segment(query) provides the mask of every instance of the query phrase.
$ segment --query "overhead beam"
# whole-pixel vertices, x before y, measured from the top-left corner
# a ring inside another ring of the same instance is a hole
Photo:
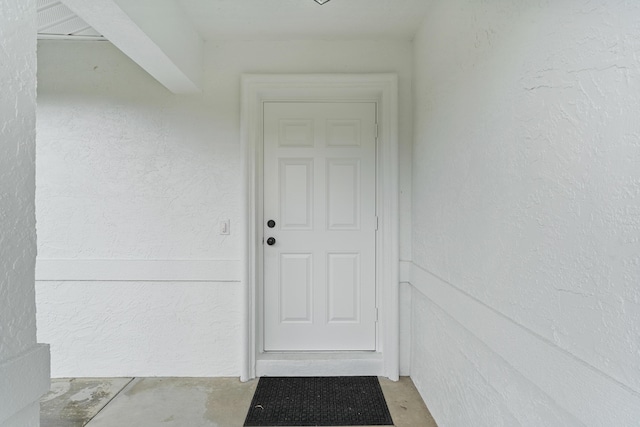
[[[203,85],[203,41],[181,8],[172,0],[62,0],[62,2],[174,94],[201,92]]]

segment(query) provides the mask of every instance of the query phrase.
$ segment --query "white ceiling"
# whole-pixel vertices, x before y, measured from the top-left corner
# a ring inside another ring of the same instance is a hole
[[[281,40],[296,39],[337,40],[360,39],[376,40],[387,39],[411,40],[432,4],[432,0],[331,0],[321,6],[312,0],[38,0],[38,33],[40,38],[58,38],[100,40],[108,40],[171,91],[175,93],[196,93],[202,90],[204,78],[204,47],[206,41],[227,40]]]
[[[321,6],[312,0],[174,0],[182,7],[203,40],[248,39],[363,39],[392,38],[410,39],[422,21],[430,5],[431,0],[332,0]],[[58,0],[38,0],[38,32],[41,38],[72,38],[103,39],[100,34]]]
[[[81,38],[103,40],[104,38],[88,24],[58,0],[37,0],[38,16],[38,37],[43,38]]]
[[[411,39],[418,28],[432,2],[428,0],[331,0],[322,6],[311,0],[176,0],[184,9],[203,39],[207,40],[226,39],[285,39],[300,38],[329,39],[396,38]]]

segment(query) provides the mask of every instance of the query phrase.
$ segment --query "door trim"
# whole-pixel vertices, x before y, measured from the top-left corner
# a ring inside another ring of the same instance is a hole
[[[340,367],[354,366],[353,361],[362,360],[363,355],[348,353],[340,354],[306,353],[299,355],[284,354],[274,362],[278,356],[271,354],[261,360],[260,342],[262,338],[258,328],[258,322],[262,315],[260,303],[262,260],[262,166],[262,111],[264,102],[273,101],[285,102],[362,101],[376,102],[378,106],[377,189],[377,207],[379,226],[376,245],[377,295],[379,315],[377,349],[374,356],[380,363],[371,364],[373,371],[368,375],[381,375],[397,381],[399,375],[399,294],[398,129],[397,75],[393,74],[330,74],[308,75],[269,75],[247,74],[242,76],[241,113],[241,145],[243,166],[241,239],[243,264],[242,273],[243,297],[241,368],[241,381],[247,381],[262,373],[257,367],[278,365],[277,360],[291,364],[292,358],[301,361],[300,365],[309,367],[309,371],[302,370],[295,375],[315,375],[311,370],[316,366],[331,366],[340,375]]]

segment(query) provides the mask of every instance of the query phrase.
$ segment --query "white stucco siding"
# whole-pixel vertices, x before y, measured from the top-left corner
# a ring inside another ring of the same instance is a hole
[[[182,377],[237,376],[241,348],[238,337],[240,337],[241,288],[235,283],[188,282],[68,281],[64,282],[37,282],[38,305],[42,308],[39,335],[55,338],[51,345],[53,373],[59,377],[77,376],[81,377],[176,376]]]
[[[36,249],[35,210],[35,129],[36,107],[36,0],[3,2],[0,6],[0,261],[0,426],[7,427],[19,426],[26,427],[39,425],[39,410],[38,399],[47,390],[49,382],[48,348],[36,344],[36,312],[34,282]]]
[[[0,359],[9,359],[33,345],[36,335],[33,285],[36,246],[34,197],[35,185],[35,79],[36,69],[34,27],[29,15],[34,13],[34,1],[23,4],[2,5],[2,24],[0,28],[0,45],[4,57],[0,64],[0,80],[2,84],[2,103],[0,107],[2,122],[0,129],[1,144],[0,167],[0,194],[2,218],[0,222],[0,277],[2,281],[0,304],[0,326],[4,333],[0,334]]]
[[[640,45],[640,7],[634,2],[567,2],[436,2],[415,42],[415,76],[416,98],[413,174],[413,282],[427,297],[414,299],[413,360],[425,362],[412,367],[412,375],[441,425],[497,425],[495,419],[510,420],[503,425],[568,425],[565,416],[589,425],[633,425],[640,417],[640,288],[640,213],[640,126],[636,117],[640,107],[640,63],[636,54]],[[544,423],[537,423],[542,407],[517,405],[512,395],[529,400],[540,392],[556,406]],[[482,375],[474,380],[461,378],[467,370]],[[430,382],[435,376],[442,380],[451,375],[449,384]],[[455,414],[445,408],[458,405],[461,413]],[[426,360],[421,349],[431,345]],[[480,401],[491,395],[495,402]],[[451,351],[464,357],[451,358]]]
[[[238,238],[218,235],[218,221],[237,217],[240,185],[236,177],[240,164],[238,143],[220,131],[206,98],[202,96],[180,96],[172,94],[107,42],[69,42],[41,41],[39,53],[38,156],[38,205],[39,259],[238,259]]]

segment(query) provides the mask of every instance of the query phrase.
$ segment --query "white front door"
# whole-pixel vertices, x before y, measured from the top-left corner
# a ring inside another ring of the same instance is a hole
[[[263,210],[264,262],[264,351],[340,351],[376,349],[376,228],[376,103],[369,102],[265,102],[264,107],[264,169]]]

